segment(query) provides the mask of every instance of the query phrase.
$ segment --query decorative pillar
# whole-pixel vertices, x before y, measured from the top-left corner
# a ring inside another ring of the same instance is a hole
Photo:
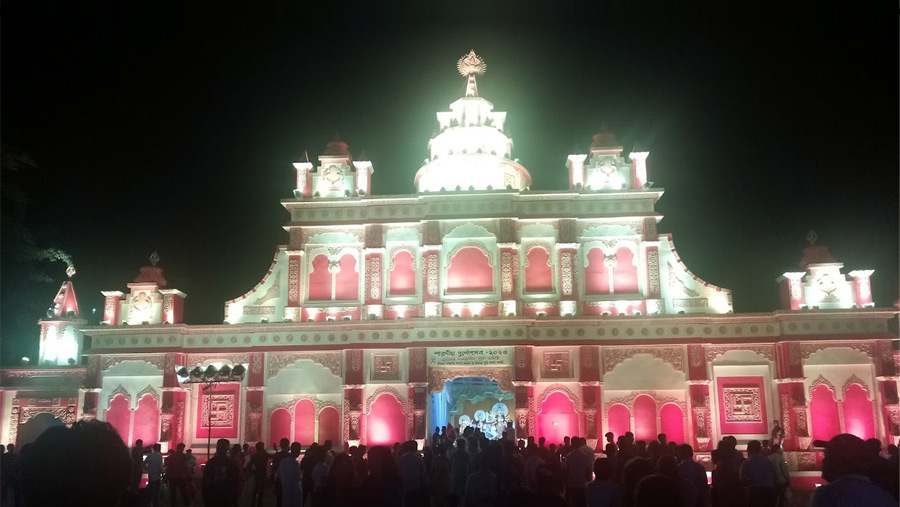
[[[584,434],[589,446],[597,450],[597,446],[602,444],[602,426],[597,416],[597,411],[601,403],[601,393],[599,347],[592,345],[586,345],[579,348],[579,378],[581,389],[582,408],[584,415]]]
[[[706,353],[704,345],[696,344],[687,344],[688,354],[688,377],[689,401],[688,408],[689,426],[693,447],[698,451],[712,451],[713,433],[712,416],[710,400],[710,383],[704,358]]]
[[[518,313],[516,306],[517,291],[516,282],[518,275],[518,245],[515,243],[503,243],[499,245],[500,249],[501,267],[501,293],[500,316],[514,316]]]
[[[288,322],[299,322],[301,318],[302,293],[301,289],[302,265],[304,252],[301,250],[288,250],[288,289],[287,304],[284,311],[284,320]]]
[[[374,172],[372,162],[368,161],[353,161],[352,163],[355,169],[355,188],[358,195],[364,196],[370,193],[371,181],[371,176]]]
[[[124,294],[119,291],[101,291],[101,293],[105,298],[103,319],[101,323],[105,325],[118,325],[121,305],[121,299]]]
[[[408,348],[408,378],[409,400],[411,400],[413,421],[412,438],[420,441],[420,446],[425,444],[428,434],[426,424],[426,413],[428,393],[427,370],[427,349],[423,347]]]
[[[578,245],[575,243],[557,243],[557,250],[559,266],[560,308],[559,306],[560,316],[574,316],[577,311],[576,307],[577,295],[576,279],[575,275],[576,257],[578,250]]]
[[[785,342],[776,344],[776,369],[781,425],[784,431],[784,437],[781,448],[786,451],[795,451],[808,449],[811,442],[810,429],[808,423],[808,410],[805,389],[805,381],[800,353],[800,344],[796,342]]]
[[[859,308],[873,306],[870,277],[874,272],[874,270],[854,270],[849,273],[853,280],[853,288],[856,304]]]
[[[442,313],[442,306],[440,302],[440,287],[439,274],[441,270],[440,263],[441,245],[434,245],[432,246],[424,246],[422,250],[423,259],[424,275],[422,278],[424,287],[422,291],[423,297],[425,317],[440,317]]]
[[[515,388],[515,411],[517,435],[524,439],[531,435],[536,437],[534,387],[533,346],[515,346],[515,361],[513,379],[513,384]]]
[[[295,198],[308,198],[312,196],[311,171],[313,167],[312,163],[306,161],[304,162],[298,162],[293,164],[297,172],[296,184],[296,188],[294,191]]]
[[[186,394],[185,389],[178,383],[177,370],[181,367],[186,365],[186,354],[180,353],[169,353],[165,354],[160,417],[160,431],[159,442],[167,445],[169,449],[174,449],[180,443],[184,441],[184,417]]]
[[[364,297],[366,308],[366,313],[369,319],[379,319],[383,318],[383,283],[382,279],[383,267],[384,248],[367,248],[364,250],[365,260],[365,278]]]
[[[802,280],[806,273],[804,272],[787,272],[775,280],[780,284],[782,295],[782,305],[783,309],[798,310],[804,305],[804,298]]]
[[[647,182],[646,159],[650,153],[646,151],[638,151],[639,147],[635,145],[632,152],[628,155],[631,161],[632,185],[633,189],[642,189]]]
[[[186,294],[179,290],[175,289],[162,289],[158,291],[163,295],[162,324],[179,324],[183,322],[183,315],[184,301]]]
[[[249,363],[246,386],[244,390],[245,394],[244,415],[245,441],[250,442],[262,441],[264,437],[263,424],[264,398],[264,371],[265,355],[261,352],[254,352],[249,354]]]
[[[877,352],[876,361],[876,375],[882,406],[880,412],[882,416],[886,443],[900,444],[900,397],[898,397],[898,381],[900,373],[894,360],[895,353],[893,350],[891,340],[877,340],[875,344]]]
[[[351,446],[359,445],[362,435],[361,431],[362,421],[364,373],[364,354],[362,349],[344,350],[346,368],[344,370],[344,396],[342,424],[342,430],[344,441]]]
[[[570,190],[581,190],[585,185],[585,170],[584,165],[587,155],[585,154],[579,154],[575,155],[569,155],[567,158],[567,166],[569,170]]]

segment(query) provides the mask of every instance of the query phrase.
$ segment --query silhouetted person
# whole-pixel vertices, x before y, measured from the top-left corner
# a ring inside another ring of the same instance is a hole
[[[402,480],[405,503],[405,507],[426,507],[428,503],[428,496],[429,478],[428,471],[423,458],[419,455],[416,442],[412,440],[403,444],[404,451],[397,461],[397,468]]]
[[[699,494],[696,487],[690,480],[685,478],[680,475],[676,459],[672,456],[661,456],[657,462],[657,469],[659,474],[665,476],[674,481],[678,488],[684,507],[697,507],[699,499]]]
[[[787,500],[787,492],[790,482],[790,473],[781,448],[780,444],[772,444],[770,453],[766,457],[772,463],[775,470],[775,494],[777,507],[785,507]]]
[[[326,505],[330,507],[350,507],[355,505],[354,490],[354,465],[350,456],[346,453],[341,453],[335,457],[329,470],[326,489],[327,493],[327,501]]]
[[[587,484],[591,479],[592,467],[594,460],[593,452],[585,445],[585,440],[580,437],[575,437],[571,439],[572,450],[568,453],[564,455],[567,482],[566,483],[566,498],[567,502],[570,507],[581,506],[585,505],[585,488]]]
[[[736,455],[736,451],[731,440],[722,438],[717,447],[712,453],[712,462],[715,468],[712,472],[712,479],[711,502],[713,507],[732,507],[737,502],[742,502],[743,490],[738,472],[739,459]]]
[[[456,450],[452,453],[450,457],[452,480],[452,489],[461,499],[465,497],[466,482],[469,475],[469,464],[470,458],[467,451],[467,439],[461,438],[456,441]]]
[[[141,439],[137,439],[134,446],[131,450],[130,454],[131,464],[130,466],[131,472],[130,480],[128,489],[131,493],[136,494],[139,488],[143,473],[143,450],[144,452],[143,442]]]
[[[676,481],[666,476],[659,474],[653,474],[645,477],[640,480],[635,487],[633,501],[634,507],[685,507]]]
[[[249,465],[250,473],[254,483],[251,495],[251,507],[262,507],[264,491],[268,478],[268,463],[271,458],[262,442],[257,442],[255,448],[255,453],[251,456]]]
[[[626,507],[632,506],[635,498],[635,492],[638,482],[649,475],[653,474],[653,466],[648,459],[640,457],[633,457],[624,466],[622,474],[622,478],[624,489],[624,500],[623,505]]]
[[[0,498],[5,502],[4,505],[8,505],[8,500],[12,498],[14,506],[19,507],[22,503],[21,470],[20,456],[16,451],[15,445],[11,443],[6,446],[6,452],[0,456],[0,486],[2,486],[2,490],[0,490]]]
[[[739,474],[742,482],[749,487],[748,507],[775,507],[775,467],[767,458],[761,454],[761,443],[756,440],[750,440],[747,446],[748,457],[741,465]]]
[[[278,468],[278,475],[282,490],[282,505],[289,507],[302,506],[304,497],[302,489],[300,463],[298,461],[302,448],[298,442],[293,442],[290,447],[290,454],[280,461]]]
[[[165,462],[166,474],[170,496],[170,505],[173,507],[177,505],[177,495],[180,491],[184,505],[189,506],[191,502],[191,492],[189,484],[190,478],[187,462],[187,457],[184,452],[185,444],[179,443],[176,447],[175,452],[166,457]]]
[[[202,485],[202,493],[204,501],[204,507],[235,507],[239,496],[239,483],[240,473],[234,460],[229,454],[230,442],[226,439],[218,439],[216,446],[216,454],[209,459],[203,470]]]
[[[391,507],[403,505],[403,498],[401,480],[389,448],[384,446],[373,446],[368,452],[369,475],[360,485],[358,494],[360,500],[359,505],[364,505],[368,507]]]
[[[161,452],[161,444],[152,444],[150,452],[147,456],[144,461],[148,476],[148,481],[147,488],[151,506],[155,507],[158,505],[161,487],[163,458]]]
[[[594,461],[593,468],[595,479],[586,485],[585,492],[587,507],[618,507],[622,505],[622,498],[624,490],[620,485],[613,482],[614,472],[613,465],[609,458],[599,458]]]
[[[113,507],[119,505],[129,484],[131,468],[128,449],[113,427],[104,421],[77,421],[72,427],[58,426],[49,428],[33,443],[24,447],[21,459],[25,506],[30,507]]]
[[[809,507],[834,507],[853,506],[878,507],[897,506],[897,501],[888,492],[874,484],[866,475],[867,467],[865,444],[860,438],[849,434],[842,434],[820,444],[826,448],[822,466],[822,476],[828,483],[814,490],[809,503]]]
[[[699,463],[693,460],[693,448],[688,444],[682,444],[677,447],[676,452],[678,463],[678,469],[680,476],[690,481],[694,486],[697,492],[698,498],[699,505],[707,505],[709,501],[709,487],[705,468]]]
[[[867,468],[867,476],[871,479],[873,483],[881,487],[891,494],[896,498],[898,497],[898,481],[900,478],[887,459],[880,456],[881,448],[881,441],[875,438],[870,438],[865,441]]]
[[[279,465],[281,460],[289,456],[289,451],[290,441],[286,438],[282,438],[279,443],[281,448],[273,456],[272,461],[274,490],[276,497],[276,507],[282,507],[282,490],[278,471]]]

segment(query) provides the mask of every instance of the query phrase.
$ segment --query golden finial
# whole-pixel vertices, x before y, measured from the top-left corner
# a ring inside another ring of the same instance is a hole
[[[486,64],[483,59],[474,52],[474,50],[470,50],[468,54],[462,57],[458,60],[457,67],[461,75],[466,76],[477,74],[484,74],[486,70]]]

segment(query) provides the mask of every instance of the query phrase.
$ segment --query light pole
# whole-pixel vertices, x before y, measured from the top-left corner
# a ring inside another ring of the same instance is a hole
[[[212,391],[214,386],[221,383],[240,382],[242,381],[246,372],[246,368],[242,363],[234,366],[225,365],[218,369],[214,364],[210,364],[204,369],[199,366],[194,367],[192,370],[188,371],[186,367],[182,367],[176,372],[182,384],[202,384],[202,390],[207,392],[207,463],[211,456],[211,436],[212,428],[211,424],[212,410]]]

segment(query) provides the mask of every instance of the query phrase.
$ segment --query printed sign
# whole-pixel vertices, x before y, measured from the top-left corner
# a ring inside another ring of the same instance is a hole
[[[514,356],[514,347],[461,347],[459,348],[429,348],[428,353],[428,365],[432,367],[445,366],[512,366]]]

